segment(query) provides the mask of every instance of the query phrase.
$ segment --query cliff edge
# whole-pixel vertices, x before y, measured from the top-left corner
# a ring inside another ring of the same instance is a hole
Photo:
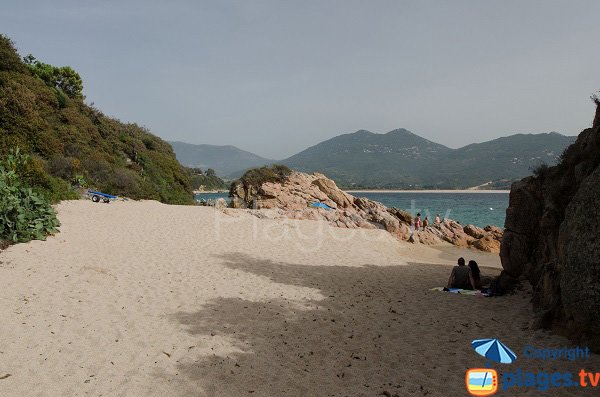
[[[518,279],[527,279],[533,287],[533,303],[538,327],[555,329],[578,341],[587,343],[592,350],[600,351],[600,120],[600,103],[596,100],[597,107],[593,127],[582,131],[574,144],[567,148],[561,157],[561,162],[555,167],[540,167],[533,175],[512,185],[500,253],[503,269],[501,283],[507,287]]]

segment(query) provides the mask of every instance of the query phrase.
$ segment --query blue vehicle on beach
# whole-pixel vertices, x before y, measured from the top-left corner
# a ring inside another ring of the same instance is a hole
[[[108,194],[96,191],[88,190],[88,196],[90,196],[92,201],[96,203],[100,202],[101,199],[104,203],[109,203],[110,201],[118,198],[118,196],[115,196]]]

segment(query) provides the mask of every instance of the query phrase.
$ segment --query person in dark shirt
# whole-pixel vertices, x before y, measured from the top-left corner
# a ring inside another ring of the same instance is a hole
[[[472,289],[475,284],[475,281],[471,272],[471,268],[465,265],[465,259],[461,257],[458,260],[458,265],[453,268],[450,276],[448,282],[448,288]]]

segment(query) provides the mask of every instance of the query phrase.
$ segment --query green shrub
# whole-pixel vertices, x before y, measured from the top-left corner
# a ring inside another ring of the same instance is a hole
[[[57,98],[61,107],[64,107],[67,98],[61,97],[61,91],[72,98],[82,97],[83,83],[79,74],[69,66],[58,67],[41,62],[30,54],[24,58],[24,62],[32,73],[38,77],[50,87],[56,89]]]
[[[136,175],[133,171],[126,169],[116,169],[112,174],[110,178],[110,183],[113,191],[117,191],[122,192],[123,195],[130,196],[139,190],[138,181]]]
[[[234,189],[241,183],[247,191],[251,187],[257,189],[263,184],[268,182],[275,183],[284,182],[291,173],[291,169],[284,165],[272,164],[274,165],[247,170],[239,180],[232,182],[230,190],[230,195],[232,195]]]
[[[18,175],[23,185],[30,186],[36,192],[44,197],[52,203],[56,203],[62,200],[78,199],[79,195],[72,187],[70,183],[58,177],[51,175],[46,171],[47,165],[45,161],[36,156],[28,159],[23,166],[18,169]]]
[[[532,169],[532,171],[535,177],[543,179],[547,174],[550,168],[546,163],[541,163],[536,167]]]
[[[12,41],[6,36],[0,35],[0,70],[17,71],[22,71],[25,69],[22,63],[20,58],[17,53],[14,45]]]
[[[47,162],[48,170],[51,175],[64,179],[68,180],[72,178],[75,171],[72,160],[62,156],[54,156]]]
[[[25,242],[36,239],[43,240],[48,236],[58,231],[59,222],[54,211],[45,197],[23,183],[19,175],[30,160],[28,156],[23,155],[18,148],[0,161],[0,240],[15,242]]]

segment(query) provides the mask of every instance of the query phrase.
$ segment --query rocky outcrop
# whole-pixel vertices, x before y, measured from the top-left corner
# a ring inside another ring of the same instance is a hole
[[[401,240],[430,245],[448,243],[463,247],[471,247],[491,252],[498,252],[502,230],[496,229],[484,230],[471,225],[464,227],[452,220],[445,220],[439,225],[432,225],[425,230],[415,231],[410,227],[413,221],[411,213],[395,208],[387,208],[380,203],[363,198],[355,197],[338,188],[335,182],[318,173],[311,175],[293,171],[282,182],[266,182],[258,187],[241,183],[235,184],[231,190],[233,207],[250,209],[253,215],[263,218],[279,218],[317,220],[323,220],[336,227],[351,228],[384,229]],[[320,203],[332,208],[329,210],[310,206],[315,203]]]
[[[473,225],[468,225],[463,228],[464,232],[468,235],[474,238],[478,239],[484,237],[486,233],[485,230]]]
[[[536,324],[541,327],[560,329],[575,339],[584,340],[596,351],[600,351],[600,238],[600,147],[600,125],[582,132],[575,143],[566,150],[559,165],[550,168],[542,167],[534,175],[512,185],[500,255],[504,269],[500,281],[505,288],[519,279],[526,279],[532,284],[534,292],[533,302],[536,313]]]
[[[498,253],[500,250],[501,240],[496,238],[492,235],[485,235],[485,236],[472,242],[470,246],[473,248],[483,251],[488,252]]]
[[[333,226],[345,228],[377,228],[384,229],[401,239],[407,239],[410,234],[410,227],[380,203],[361,198],[356,198],[346,193],[337,187],[333,181],[318,173],[310,175],[298,172],[292,172],[283,183],[273,182],[263,183],[258,189],[252,186],[246,187],[241,183],[233,189],[232,204],[234,208],[249,208],[255,210],[277,210],[273,211],[251,212],[255,215],[270,217],[282,217],[291,219],[324,220],[328,222]],[[311,207],[315,203],[321,203],[331,208],[331,210]]]
[[[500,249],[500,244],[503,233],[502,229],[492,226],[487,226],[483,229],[473,225],[467,225],[463,227],[460,223],[452,220],[445,220],[438,225],[433,225],[421,231],[415,232],[408,240],[412,242],[417,242],[430,245],[446,242],[459,247],[472,248],[483,251],[493,253],[498,253]]]

